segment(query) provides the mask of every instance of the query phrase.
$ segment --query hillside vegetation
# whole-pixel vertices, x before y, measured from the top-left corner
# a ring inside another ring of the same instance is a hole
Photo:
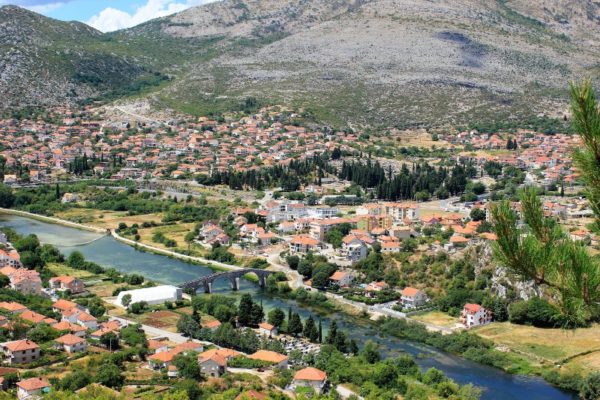
[[[598,76],[599,5],[591,0],[543,0],[534,2],[522,0],[300,0],[227,0],[193,8],[116,33],[102,34],[81,24],[57,22],[14,7],[4,7],[0,13],[0,36],[7,45],[0,47],[0,89],[8,94],[1,105],[49,103],[100,96],[111,99],[142,93],[156,109],[168,108],[198,114],[232,109],[250,95],[266,103],[281,103],[303,108],[318,121],[336,126],[402,127],[460,125],[490,121],[519,121],[545,117],[561,119],[567,107],[567,81],[584,76]],[[48,79],[34,81],[41,74]],[[36,24],[24,23],[35,18]]]

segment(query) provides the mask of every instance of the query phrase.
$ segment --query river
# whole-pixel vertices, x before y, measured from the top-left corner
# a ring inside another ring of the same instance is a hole
[[[417,363],[424,369],[435,367],[460,384],[470,383],[484,389],[482,400],[507,400],[527,398],[529,400],[572,400],[577,398],[574,394],[561,391],[539,378],[507,374],[500,370],[471,362],[462,358],[442,352],[432,347],[399,339],[388,335],[380,335],[371,325],[341,313],[322,315],[324,330],[332,320],[360,345],[369,339],[378,342],[382,353],[389,356],[404,352],[415,356]],[[195,265],[167,257],[139,251],[108,236],[102,237],[98,234],[12,215],[0,215],[0,226],[11,227],[21,235],[36,234],[41,242],[55,245],[66,255],[78,249],[87,259],[106,267],[111,267],[126,273],[138,273],[151,280],[169,284],[177,284],[213,273],[209,268]],[[260,290],[257,284],[241,279],[238,295],[242,293],[251,293],[254,299],[262,302],[266,312],[275,307],[286,310],[290,307],[304,318],[312,314],[317,317],[318,311],[299,305],[294,301],[270,296]],[[227,280],[218,280],[213,286],[213,293],[232,294]]]

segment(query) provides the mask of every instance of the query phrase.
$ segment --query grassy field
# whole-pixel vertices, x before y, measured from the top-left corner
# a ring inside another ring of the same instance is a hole
[[[46,266],[50,271],[59,276],[63,275],[67,275],[84,280],[88,280],[98,278],[98,276],[88,271],[80,270],[71,268],[64,264],[55,263],[51,263]]]
[[[432,311],[421,314],[415,315],[411,315],[411,319],[434,325],[446,327],[453,327],[459,322],[458,318],[452,317],[445,313],[438,311]]]
[[[574,357],[567,362],[567,366],[573,368],[600,369],[600,325],[596,324],[591,327],[568,331],[560,329],[545,329],[506,323],[495,323],[473,330],[477,334],[492,341],[498,345],[504,346],[526,355],[530,355],[533,361],[547,360],[554,363],[558,363],[568,358]]]
[[[88,287],[88,290],[94,294],[102,298],[107,297],[112,297],[114,290],[120,287],[127,286],[127,283],[120,283],[116,284],[111,281],[102,281],[102,282],[95,284],[92,286]]]
[[[152,236],[156,233],[162,233],[168,239],[172,239],[177,243],[177,247],[187,247],[187,244],[184,239],[187,233],[193,230],[195,226],[195,223],[182,223],[178,224],[155,227],[139,229],[138,231],[140,235],[142,243],[149,244],[153,246],[166,249],[167,247],[161,243],[157,243],[152,240]]]

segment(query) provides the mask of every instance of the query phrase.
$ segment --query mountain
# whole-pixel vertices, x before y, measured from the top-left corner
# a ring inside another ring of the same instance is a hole
[[[9,53],[21,66],[22,81],[11,89],[13,103],[37,97],[31,94],[60,85],[43,99],[46,103],[102,95],[109,98],[140,93],[156,108],[169,108],[200,114],[235,108],[250,95],[266,103],[283,103],[302,108],[318,121],[337,126],[401,127],[492,124],[545,123],[548,118],[562,117],[567,105],[568,81],[599,74],[600,36],[600,6],[595,0],[371,0],[226,0],[187,10],[112,34],[101,34],[81,24],[57,22],[10,6],[0,10],[0,38],[12,45],[0,47],[0,87],[3,93],[13,82],[14,62],[3,63]],[[126,90],[116,91],[123,82],[141,82]],[[24,26],[25,18],[37,18],[44,23]],[[96,60],[111,67],[108,71],[87,60]],[[47,78],[37,83],[34,77],[43,72]],[[66,71],[53,65],[68,65]],[[36,39],[24,46],[29,37]],[[91,83],[87,77],[98,78]]]

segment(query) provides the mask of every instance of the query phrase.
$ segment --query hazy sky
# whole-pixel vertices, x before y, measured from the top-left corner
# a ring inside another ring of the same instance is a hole
[[[192,6],[208,3],[216,0],[0,0],[0,5],[12,4],[27,8],[53,18],[70,21],[75,20],[84,22],[104,32],[112,31],[133,26],[151,19],[167,15],[181,11]]]

